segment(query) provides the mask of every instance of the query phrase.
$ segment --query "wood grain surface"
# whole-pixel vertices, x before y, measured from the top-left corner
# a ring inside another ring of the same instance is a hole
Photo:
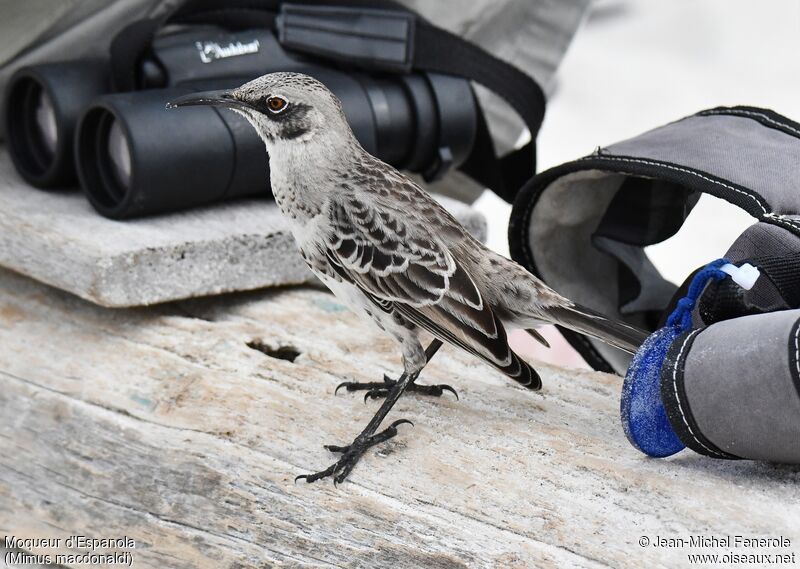
[[[161,568],[338,567],[685,567],[686,550],[639,546],[640,536],[763,535],[800,539],[800,468],[713,460],[686,451],[668,460],[648,460],[627,444],[617,418],[620,377],[540,366],[545,388],[539,394],[526,391],[470,357],[446,346],[425,371],[421,381],[453,384],[462,399],[409,396],[400,401],[389,418],[409,418],[415,427],[402,426],[396,439],[367,453],[344,485],[292,483],[295,475],[323,468],[334,459],[321,445],[350,442],[377,409],[375,401],[364,406],[360,395],[332,393],[341,380],[371,381],[398,370],[399,358],[393,344],[343,309],[329,293],[309,287],[240,294],[137,309],[104,309],[11,272],[0,270],[0,536],[63,537],[79,534],[99,538],[131,537],[134,567]]]

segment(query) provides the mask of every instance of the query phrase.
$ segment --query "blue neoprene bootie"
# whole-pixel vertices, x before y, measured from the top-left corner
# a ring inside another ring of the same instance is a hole
[[[692,313],[699,297],[710,280],[721,280],[729,275],[720,268],[730,263],[723,258],[707,265],[696,273],[684,298],[680,299],[665,326],[651,334],[638,350],[630,364],[623,385],[621,399],[621,420],[624,431],[631,444],[647,455],[660,458],[672,455],[683,450],[686,446],[677,435],[670,422],[662,398],[662,369],[670,349],[677,338],[692,328]]]

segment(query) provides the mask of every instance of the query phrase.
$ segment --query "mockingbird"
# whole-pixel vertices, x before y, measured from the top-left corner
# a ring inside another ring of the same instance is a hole
[[[647,334],[623,324],[615,323],[559,295],[519,265],[490,250],[469,235],[455,219],[413,181],[365,151],[352,133],[338,99],[319,81],[298,73],[270,73],[232,90],[192,94],[173,101],[167,106],[214,105],[230,108],[243,115],[263,138],[269,155],[272,191],[278,206],[287,219],[302,256],[311,269],[341,301],[396,339],[402,351],[404,371],[397,381],[339,385],[354,389],[367,389],[367,397],[386,397],[376,415],[350,445],[324,447],[342,457],[324,471],[297,477],[310,482],[332,475],[335,483],[343,482],[366,449],[397,435],[397,426],[410,421],[400,419],[381,432],[376,430],[399,397],[413,385],[423,368],[445,341],[480,358],[531,390],[541,388],[540,376],[509,347],[505,328],[523,328],[546,344],[534,328],[548,322],[556,323],[632,352],[639,346]],[[425,350],[418,336],[423,329],[435,338]],[[423,392],[440,395],[449,386],[424,386]]]

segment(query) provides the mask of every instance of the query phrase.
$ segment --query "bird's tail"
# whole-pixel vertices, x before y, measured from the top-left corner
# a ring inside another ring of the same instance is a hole
[[[624,323],[610,320],[598,312],[580,305],[574,304],[567,307],[552,307],[548,309],[548,315],[557,324],[578,332],[588,335],[630,353],[635,353],[650,333]]]

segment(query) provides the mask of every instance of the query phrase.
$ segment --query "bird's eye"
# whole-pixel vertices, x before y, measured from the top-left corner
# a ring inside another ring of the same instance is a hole
[[[271,97],[267,98],[266,105],[269,111],[276,114],[281,112],[286,109],[288,104],[286,100],[280,97],[276,96]]]

